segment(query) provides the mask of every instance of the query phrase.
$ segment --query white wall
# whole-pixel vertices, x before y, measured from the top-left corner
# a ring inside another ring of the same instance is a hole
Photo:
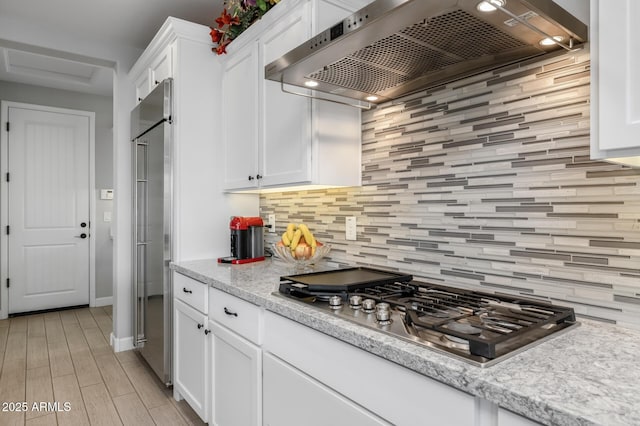
[[[590,19],[590,6],[588,0],[554,0],[555,2],[566,10],[571,13],[585,24],[589,25]]]

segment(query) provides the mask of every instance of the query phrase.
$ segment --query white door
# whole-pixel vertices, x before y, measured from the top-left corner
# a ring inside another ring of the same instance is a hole
[[[187,401],[191,407],[205,422],[209,415],[208,408],[209,390],[208,381],[208,370],[210,362],[209,351],[209,345],[207,337],[210,332],[207,328],[207,317],[181,301],[174,298],[174,316],[173,320],[174,340],[173,344],[174,350],[174,382],[174,395],[177,393]]]
[[[258,426],[262,424],[262,382],[262,360],[260,348],[215,322],[209,321],[209,329],[213,332],[212,347],[213,370],[212,375],[212,419],[211,424],[229,426]]]
[[[258,94],[256,88],[258,78],[256,74],[257,46],[253,44],[248,44],[230,55],[224,69],[222,96],[224,106],[222,126],[223,130],[223,139],[225,146],[225,189],[233,189],[254,188],[259,184],[258,174],[256,134],[258,125]]]
[[[311,102],[308,98],[285,93],[281,89],[280,83],[263,79],[261,73],[262,101],[262,133],[260,154],[261,185],[277,185],[306,182],[311,180],[312,139],[311,128]],[[262,68],[297,46],[301,41],[310,38],[311,3],[305,3],[287,15],[287,17],[265,31],[260,39],[261,49]]]
[[[9,313],[13,313],[88,304],[90,282],[89,271],[90,201],[89,197],[90,183],[89,174],[90,116],[16,107],[8,107],[8,118],[10,125],[8,136],[8,169],[10,176],[8,187],[8,251]]]

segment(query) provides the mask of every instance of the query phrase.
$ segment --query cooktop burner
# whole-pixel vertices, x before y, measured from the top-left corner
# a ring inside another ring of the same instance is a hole
[[[417,281],[412,276],[368,268],[350,268],[325,272],[281,277],[278,294],[351,321],[454,356],[480,366],[489,366],[578,324],[573,309],[508,295],[498,295]]]

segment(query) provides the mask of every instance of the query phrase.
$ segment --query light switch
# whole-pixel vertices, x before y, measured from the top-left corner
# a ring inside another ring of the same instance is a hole
[[[103,200],[112,200],[113,198],[113,189],[101,189],[100,192],[100,199]]]
[[[103,212],[103,221],[106,222],[111,222],[112,220],[112,212],[110,211],[107,211]]]
[[[275,214],[269,214],[268,217],[268,226],[269,224],[268,232],[270,233],[274,233],[276,232],[275,228],[276,222]]]

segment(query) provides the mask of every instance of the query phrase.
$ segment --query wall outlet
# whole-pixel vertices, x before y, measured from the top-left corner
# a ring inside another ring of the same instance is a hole
[[[357,225],[356,216],[348,216],[350,217],[346,217],[346,219],[345,236],[346,240],[354,240],[354,242],[357,238],[357,234],[356,229]]]
[[[276,221],[275,214],[269,214],[268,217],[268,226],[269,224],[268,232],[270,233],[274,233],[276,232],[275,228],[276,224]]]

